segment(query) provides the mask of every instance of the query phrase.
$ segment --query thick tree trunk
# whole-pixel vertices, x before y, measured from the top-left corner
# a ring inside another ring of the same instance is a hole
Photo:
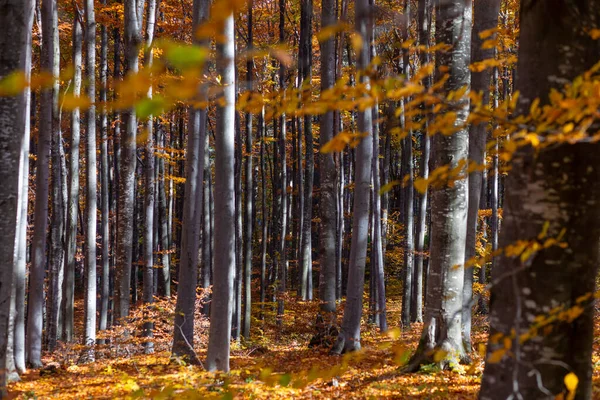
[[[58,127],[55,123],[54,118],[58,111],[58,77],[51,87],[42,91],[40,126],[38,140],[38,149],[36,169],[36,189],[34,219],[34,231],[32,241],[32,249],[27,320],[27,333],[26,342],[28,363],[35,368],[41,367],[42,333],[43,324],[44,286],[45,271],[47,259],[46,249],[48,209],[50,149],[52,137]],[[58,60],[58,43],[57,8],[55,0],[43,0],[41,5],[42,11],[42,69],[48,72],[54,73],[53,66]]]
[[[481,399],[528,398],[553,398],[564,395],[564,377],[571,372],[578,378],[575,400],[592,398],[592,353],[595,280],[598,269],[600,229],[600,172],[597,155],[600,150],[598,143],[583,143],[571,144],[565,142],[539,151],[529,146],[519,149],[513,158],[511,172],[508,176],[501,239],[501,248],[514,244],[516,240],[544,242],[541,232],[550,237],[562,236],[566,247],[553,246],[529,254],[501,255],[493,272],[490,307],[490,338],[488,342],[488,356],[506,351],[505,343],[512,343],[510,353],[498,360],[488,359],[485,367],[480,395]],[[520,21],[521,30],[516,88],[521,93],[518,114],[527,114],[534,99],[539,96],[541,105],[548,104],[550,90],[570,81],[597,63],[598,43],[587,35],[588,29],[598,29],[600,3],[590,0],[575,3],[558,1],[538,2],[522,2]],[[569,310],[569,318],[556,317],[552,310]],[[544,329],[538,330],[540,319],[553,321]]]
[[[6,358],[13,355],[7,352],[10,318],[10,309],[15,259],[15,241],[17,233],[17,225],[23,218],[27,219],[27,214],[18,219],[22,202],[20,196],[28,196],[21,183],[25,169],[22,149],[26,135],[28,114],[27,109],[27,97],[30,91],[24,90],[20,95],[0,97],[0,176],[2,183],[2,190],[0,190],[0,254],[2,255],[0,263],[0,398],[7,397],[7,370],[11,362]],[[31,1],[11,0],[2,0],[0,4],[0,25],[4,27],[3,33],[0,37],[0,80],[17,71],[24,69],[25,76],[29,76],[30,64],[31,23],[33,19],[33,7]]]
[[[229,355],[231,328],[233,281],[235,264],[234,219],[234,170],[235,107],[234,28],[234,18],[232,13],[224,17],[222,34],[224,39],[223,43],[217,45],[217,70],[220,74],[223,87],[223,98],[224,104],[217,106],[217,112],[215,176],[215,264],[214,273],[213,296],[211,307],[211,319],[206,367],[210,371],[219,370],[229,372]]]
[[[373,127],[372,107],[358,113],[358,132],[365,135],[356,149],[355,183],[351,246],[348,275],[348,293],[341,330],[336,343],[332,349],[335,354],[360,349],[360,326],[362,311],[364,284],[364,273],[366,260],[369,217],[369,203],[371,191],[370,185],[372,173],[371,166],[373,146],[371,135]],[[367,39],[371,30],[371,22],[368,0],[355,0],[355,23],[357,32],[362,36],[363,42],[357,65],[359,71],[365,70],[369,64],[369,43]],[[369,87],[370,83],[368,75],[361,75],[362,84]]]
[[[467,204],[467,178],[459,177],[451,185],[445,184],[440,188],[432,189],[431,210],[432,222],[430,264],[428,280],[425,322],[420,342],[416,352],[409,364],[409,370],[416,370],[421,364],[431,362],[435,359],[442,368],[453,368],[464,356],[461,333],[461,316],[464,273],[463,269],[466,233]],[[471,3],[456,2],[439,4],[436,19],[436,28],[437,42],[451,44],[452,50],[437,53],[437,65],[450,65],[449,78],[444,87],[448,91],[457,90],[470,84],[469,62],[470,54]],[[453,105],[456,110],[455,130],[452,135],[436,134],[433,138],[434,168],[447,166],[454,168],[468,157],[468,133],[464,126],[468,116],[469,99],[462,98],[454,101]]]
[[[96,336],[96,328],[97,282],[96,278],[97,258],[96,245],[97,227],[97,159],[96,134],[95,83],[96,45],[96,28],[94,4],[94,0],[86,0],[84,4],[86,29],[85,36],[87,89],[86,94],[92,103],[86,113],[86,139],[86,218],[85,255],[86,286],[85,295],[84,345],[91,347],[95,344]],[[94,360],[93,350],[89,349],[89,362]]]
[[[474,3],[473,12],[474,24],[471,47],[471,62],[476,63],[494,57],[494,49],[482,49],[483,40],[478,33],[495,28],[498,23],[498,16],[500,8],[500,0],[482,0]],[[478,216],[481,194],[481,187],[483,179],[483,170],[477,169],[470,173],[468,179],[468,208],[465,262],[476,256],[476,243]],[[471,352],[471,316],[473,304],[473,283],[474,271],[473,266],[465,267],[464,274],[462,325],[464,347],[467,352]],[[471,125],[469,131],[469,163],[482,166],[485,160],[485,151],[487,140],[487,122]],[[490,92],[491,70],[488,68],[481,72],[472,72],[471,90],[482,95],[482,105],[487,106],[490,100]]]
[[[334,161],[334,153],[320,153],[320,167],[321,171],[320,188],[319,215],[321,220],[319,238],[319,259],[320,269],[319,286],[320,314],[323,320],[325,331],[337,324],[336,317],[336,246],[337,220],[338,190],[336,186],[336,177],[337,173]],[[321,88],[322,92],[332,87],[335,83],[335,61],[334,38],[329,38],[321,43]],[[333,138],[334,128],[334,113],[330,111],[320,116],[320,146],[322,147]],[[325,29],[336,24],[335,0],[325,0],[322,4],[321,29]]]

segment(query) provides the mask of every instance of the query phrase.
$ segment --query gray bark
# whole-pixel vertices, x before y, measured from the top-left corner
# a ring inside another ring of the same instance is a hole
[[[251,317],[252,267],[253,210],[254,202],[253,171],[253,133],[252,129],[253,115],[249,111],[246,115],[246,147],[245,184],[244,245],[244,297],[243,301],[244,311],[242,334],[247,340],[250,336]],[[247,48],[249,52],[253,49],[253,0],[249,0],[247,15],[248,39]],[[253,59],[249,58],[246,64],[246,78],[249,91],[253,91]]]
[[[79,174],[80,162],[79,158],[80,134],[80,108],[75,108],[71,114],[71,128],[68,195],[67,216],[66,247],[63,297],[62,302],[63,326],[62,339],[67,342],[72,342],[74,333],[74,296],[75,274],[75,256],[77,249],[77,222],[79,202]],[[82,73],[82,19],[79,9],[75,6],[74,13],[72,40],[72,54],[74,74],[73,79],[73,95],[77,97],[81,95]]]
[[[424,326],[420,342],[416,352],[409,364],[409,370],[415,370],[423,363],[431,363],[433,355],[439,350],[444,352],[438,363],[442,368],[452,367],[465,357],[461,334],[461,318],[464,272],[461,266],[464,262],[466,233],[467,203],[467,178],[460,177],[454,181],[452,186],[446,184],[432,191],[431,206],[432,232],[431,238],[430,265],[427,286],[427,296]],[[450,66],[449,78],[445,85],[447,91],[456,90],[470,84],[470,73],[468,68],[470,56],[471,3],[456,2],[439,4],[436,18],[436,30],[437,42],[453,45],[451,51],[437,53],[437,64]],[[453,102],[453,106],[457,111],[454,134],[448,135],[436,134],[433,138],[434,168],[448,165],[452,168],[457,166],[461,160],[466,160],[468,155],[468,131],[462,127],[467,119],[469,110],[469,101],[464,99],[458,99]]]
[[[234,18],[232,13],[224,17],[222,34],[224,38],[223,43],[217,45],[217,70],[221,77],[224,104],[217,107],[215,178],[215,231],[214,274],[213,295],[211,307],[211,319],[206,367],[210,371],[219,370],[229,372],[229,356],[233,297],[233,281],[235,264],[234,219],[234,155],[235,115]]]
[[[54,121],[54,117],[58,110],[57,78],[54,85],[42,91],[41,100],[41,115],[38,142],[35,207],[34,216],[34,232],[32,240],[32,249],[27,320],[27,333],[26,342],[28,363],[35,368],[41,367],[42,330],[43,326],[44,282],[47,257],[46,248],[48,209],[49,179],[49,163],[51,144],[51,139],[57,127]],[[58,56],[56,52],[58,48],[57,5],[55,0],[43,0],[41,5],[42,11],[42,69],[54,74],[53,67]]]
[[[200,363],[193,349],[194,341],[194,316],[198,278],[198,271],[201,222],[204,192],[203,188],[206,124],[206,110],[190,109],[190,116],[188,129],[189,133],[186,160],[186,179],[184,196],[181,247],[181,254],[179,271],[173,345],[172,350],[173,356],[186,357],[190,363]],[[194,4],[194,26],[197,26],[208,17],[209,2],[202,0],[196,0]]]
[[[26,108],[28,91],[24,91],[15,96],[0,97],[0,174],[3,184],[0,193],[0,230],[1,234],[0,247],[1,260],[0,265],[0,398],[7,398],[7,370],[11,362],[7,358],[7,347],[9,340],[10,309],[15,257],[15,246],[19,209],[22,203],[19,196],[23,191],[20,178],[25,168],[21,167],[22,148],[27,126],[26,120],[29,116]],[[4,27],[3,34],[0,38],[0,80],[17,71],[25,69],[24,75],[28,76],[30,40],[33,9],[31,1],[11,0],[0,1],[0,25]],[[24,196],[27,197],[26,190]]]
[[[334,153],[320,153],[320,190],[319,215],[321,220],[319,238],[319,260],[320,268],[319,289],[320,313],[326,326],[336,325],[336,246],[338,191],[336,184],[337,171],[334,161]],[[335,61],[334,38],[329,38],[321,44],[321,92],[325,91],[335,84]],[[330,111],[320,116],[320,146],[322,147],[333,138],[334,128],[334,113]],[[335,0],[325,0],[322,4],[321,27],[323,29],[336,24]]]
[[[483,39],[479,38],[479,33],[496,27],[498,23],[498,16],[500,9],[500,0],[483,0],[474,2],[473,13],[474,23],[471,46],[471,63],[479,62],[494,57],[494,49],[482,49]],[[483,179],[483,170],[474,170],[468,176],[468,205],[467,232],[465,256],[465,262],[476,256],[476,242],[478,217],[481,195],[481,187]],[[467,352],[471,352],[471,317],[473,302],[473,284],[474,270],[472,266],[464,269],[464,280],[462,322],[463,340]],[[469,162],[480,166],[484,164],[486,143],[487,143],[487,122],[471,125],[469,131]],[[481,72],[473,72],[471,80],[471,90],[482,94],[482,105],[488,105],[490,100],[490,92],[491,70],[487,69]]]
[[[14,334],[13,349],[15,368],[18,373],[24,373],[26,369],[25,360],[25,311],[26,281],[27,247],[28,211],[29,199],[29,174],[30,166],[29,155],[31,124],[30,114],[31,110],[31,90],[27,87],[23,94],[24,98],[23,121],[23,137],[21,142],[19,166],[19,177],[18,212],[16,245],[14,265],[14,287],[15,313],[13,330]],[[22,67],[27,78],[31,77],[32,59],[32,27],[34,16],[34,4],[32,0],[24,2],[25,22],[25,47],[21,53]]]
[[[423,253],[425,249],[425,234],[427,226],[427,218],[428,190],[419,195],[418,205],[419,209],[416,230],[416,239],[415,248],[416,252],[415,263],[415,322],[423,322],[423,314],[424,258]],[[430,26],[431,14],[431,4],[430,0],[419,0],[418,5],[418,30],[419,44],[429,47]],[[427,179],[429,174],[430,140],[428,130],[427,132],[428,121],[426,121],[425,129],[421,136],[421,156],[420,171],[422,179]],[[426,66],[430,61],[430,57],[427,52],[423,52],[420,57],[421,64]],[[426,79],[424,83],[427,89],[430,84],[430,79]]]
[[[369,206],[371,190],[370,186],[372,173],[371,167],[373,146],[371,137],[373,126],[372,108],[358,112],[357,128],[359,133],[367,135],[356,148],[356,156],[355,181],[351,245],[348,275],[348,292],[341,330],[336,343],[332,349],[335,354],[360,349],[360,326],[362,311],[364,284],[364,276],[366,259],[369,218]],[[355,0],[355,23],[356,31],[363,37],[363,44],[358,59],[357,67],[359,71],[365,69],[369,64],[369,43],[367,39],[371,30],[371,22],[368,0]],[[361,75],[361,81],[368,87],[370,83],[368,75]]]
[[[502,249],[518,240],[537,241],[546,224],[548,237],[556,237],[563,229],[566,248],[554,246],[539,251],[527,257],[501,255],[492,273],[490,309],[490,339],[498,334],[512,342],[511,354],[494,363],[485,363],[480,399],[522,398],[531,399],[554,398],[564,392],[563,378],[571,371],[579,378],[575,399],[592,399],[592,355],[595,279],[598,269],[600,229],[600,171],[597,154],[600,149],[598,143],[561,144],[540,150],[528,146],[520,148],[512,158],[512,169],[506,183],[506,195],[500,244]],[[600,5],[596,0],[579,2],[522,2],[520,21],[521,30],[516,88],[521,93],[517,114],[528,114],[532,101],[539,96],[541,106],[549,103],[548,96],[552,88],[559,88],[597,63],[598,43],[587,35],[588,29],[598,28]],[[572,309],[577,305],[582,313],[574,320],[558,318],[550,326],[526,340],[520,340],[523,334],[531,333],[537,324],[536,316],[551,316],[550,309]],[[488,355],[504,346],[504,340],[497,342],[489,340]]]
[[[108,131],[108,118],[106,108],[101,108],[100,123],[100,136],[101,142],[100,146],[101,160],[101,271],[101,280],[100,307],[98,328],[100,331],[108,329],[109,300],[110,292],[110,267],[109,250],[110,245],[109,228],[110,189],[109,176]],[[107,56],[108,44],[108,33],[106,25],[101,25],[100,77],[100,103],[107,102],[108,78],[108,60]],[[103,4],[106,5],[106,0],[103,0]]]
[[[115,302],[114,313],[116,322],[129,315],[131,270],[132,264],[132,251],[134,216],[134,200],[136,156],[136,146],[137,120],[135,110],[130,108],[126,113],[125,118],[126,129],[122,132],[121,143],[121,161],[119,177],[119,191],[118,206],[119,214],[117,230],[117,268],[115,276]],[[125,38],[125,54],[128,72],[134,74],[138,72],[138,53],[139,47],[142,42],[142,20],[145,0],[125,0],[124,6]]]
[[[85,20],[85,60],[87,84],[86,95],[92,103],[86,112],[86,226],[84,251],[85,263],[85,280],[86,284],[85,297],[84,345],[91,347],[95,344],[96,339],[97,273],[97,245],[96,241],[97,231],[97,177],[96,112],[95,102],[96,98],[95,72],[96,56],[96,26],[94,4],[94,0],[86,0],[84,4]],[[94,360],[94,353],[91,348],[88,353],[89,362]]]
[[[300,290],[302,294],[301,297],[304,300],[312,300],[313,295],[311,282],[312,278],[312,220],[313,198],[314,168],[314,151],[312,127],[312,116],[305,116],[302,124],[305,143],[305,167],[303,175],[304,184],[302,209],[303,215],[302,221],[301,246],[300,254],[301,272]],[[300,42],[300,55],[299,80],[301,84],[306,83],[310,89],[312,77],[312,22],[313,4],[312,0],[301,1]]]
[[[146,125],[146,129],[148,138],[145,144],[144,152],[145,156],[144,169],[145,182],[144,195],[144,212],[143,255],[143,301],[146,307],[150,307],[149,304],[153,303],[154,289],[154,259],[153,255],[154,245],[154,220],[155,198],[155,165],[153,131],[153,117],[149,116]],[[157,0],[149,0],[146,10],[145,57],[145,68],[151,68],[153,61],[153,49],[152,49],[156,20],[157,4]],[[153,323],[147,320],[144,324],[144,337],[148,338],[152,338]],[[154,343],[150,340],[144,341],[144,349],[146,354],[151,354],[154,350]],[[152,99],[152,86],[149,87],[148,94],[148,98]]]

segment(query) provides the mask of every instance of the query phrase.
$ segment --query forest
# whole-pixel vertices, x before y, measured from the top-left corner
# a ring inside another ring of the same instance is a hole
[[[125,398],[172,399],[309,398],[480,399],[600,399],[600,340],[596,285],[600,255],[600,0],[0,0],[0,398],[36,399]]]

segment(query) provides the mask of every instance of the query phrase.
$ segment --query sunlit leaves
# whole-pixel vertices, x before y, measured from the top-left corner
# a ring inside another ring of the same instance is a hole
[[[27,81],[26,77],[24,73],[20,71],[16,71],[6,76],[0,80],[0,96],[16,96],[25,89],[27,85]]]
[[[322,147],[320,151],[323,153],[338,152],[343,151],[346,146],[355,147],[359,144],[362,139],[366,137],[365,134],[360,134],[348,132],[341,132],[338,134]]]

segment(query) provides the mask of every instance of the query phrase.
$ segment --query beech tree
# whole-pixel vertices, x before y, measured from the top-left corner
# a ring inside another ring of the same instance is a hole
[[[223,103],[217,107],[217,124],[215,140],[215,240],[213,292],[211,304],[211,320],[206,367],[209,371],[218,370],[228,372],[229,366],[231,327],[231,321],[233,305],[233,281],[235,268],[234,203],[234,170],[235,105],[234,30],[233,10],[227,10],[222,20],[222,42],[217,44],[217,67],[221,77],[221,83],[223,90]]]
[[[506,183],[506,197],[500,245],[504,249],[518,240],[535,241],[561,234],[566,245],[544,248],[529,253],[504,251],[492,273],[490,308],[490,336],[488,342],[488,358],[485,367],[480,395],[482,399],[555,397],[563,392],[565,376],[572,372],[579,380],[574,398],[587,399],[592,397],[592,374],[591,353],[594,327],[592,302],[598,268],[598,246],[600,234],[600,218],[597,205],[600,198],[600,171],[596,154],[598,144],[580,143],[565,143],[538,151],[532,146],[522,146],[513,157],[513,169]],[[586,33],[599,27],[600,9],[597,1],[540,3],[523,1],[520,16],[521,29],[516,87],[521,93],[517,111],[521,115],[527,114],[536,98],[542,105],[550,103],[553,89],[561,89],[562,83],[572,80],[592,67],[598,60],[598,43]],[[577,318],[561,318],[542,334],[533,334],[539,321],[550,317],[549,309],[573,309]],[[505,341],[513,344],[510,358],[506,353]],[[547,21],[553,21],[553,29],[548,29]],[[531,132],[543,138],[545,133]]]

